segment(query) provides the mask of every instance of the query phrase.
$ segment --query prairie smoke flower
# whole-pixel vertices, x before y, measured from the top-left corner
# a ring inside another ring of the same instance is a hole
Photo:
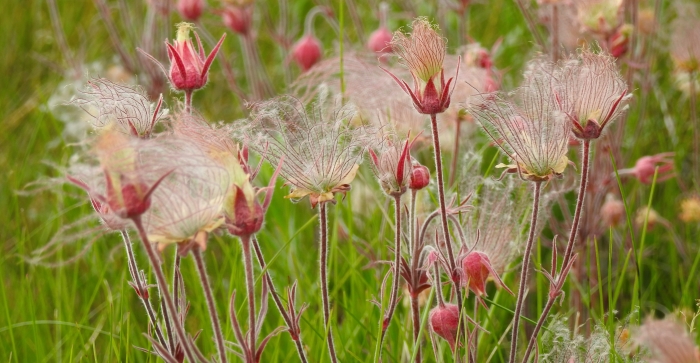
[[[604,228],[614,227],[620,224],[624,220],[625,214],[625,207],[623,202],[618,199],[612,194],[608,193],[606,196],[604,204],[600,207],[600,216],[602,220]]]
[[[410,142],[410,133],[406,140],[402,140],[395,136],[390,134],[383,139],[376,148],[376,153],[372,147],[368,150],[372,164],[372,169],[377,177],[382,188],[385,193],[390,196],[395,196],[402,195],[407,190],[408,186],[411,182],[412,170],[410,151],[413,142]]]
[[[252,6],[226,6],[221,12],[222,20],[225,26],[235,32],[241,35],[248,35],[252,21]]]
[[[166,71],[163,65],[150,55],[142,51],[142,53],[157,64],[167,76],[173,88],[182,91],[186,93],[190,93],[205,86],[207,82],[209,69],[221,46],[226,36],[224,33],[209,55],[205,56],[204,50],[200,39],[196,31],[193,32],[197,41],[197,52],[190,37],[190,33],[193,29],[194,25],[190,23],[178,23],[177,37],[172,45],[166,41],[166,44],[170,66],[169,71]]]
[[[155,146],[153,141],[134,139],[116,130],[115,126],[107,126],[97,138],[93,147],[105,177],[104,190],[93,190],[89,184],[82,183],[76,179],[72,181],[88,192],[98,213],[106,213],[113,214],[122,219],[132,219],[140,216],[151,207],[151,195],[158,186],[171,171],[166,169],[167,167],[155,160],[141,157]]]
[[[392,34],[385,26],[381,26],[369,35],[370,36],[367,42],[367,48],[372,51],[376,53],[390,53],[392,50],[391,44],[392,38]]]
[[[419,163],[415,159],[412,162],[412,168],[410,178],[409,188],[413,190],[420,190],[428,186],[430,182],[430,173],[427,167]]]
[[[307,34],[297,41],[293,46],[291,55],[295,62],[301,67],[304,72],[309,70],[314,65],[318,62],[322,54],[322,49],[320,41],[312,34]]]
[[[574,3],[577,11],[579,23],[587,30],[593,33],[600,34],[609,34],[618,27],[622,20],[622,0],[578,0]]]
[[[186,20],[195,22],[199,19],[203,12],[204,8],[206,4],[204,0],[179,0],[176,6],[178,11],[182,17]]]
[[[596,54],[585,48],[581,53],[563,62],[556,81],[560,86],[555,92],[555,97],[559,106],[572,124],[574,135],[581,139],[597,139],[601,134],[605,126],[620,116],[627,108],[627,104],[632,96],[628,93],[627,84],[616,67],[614,58],[606,54]]]
[[[122,230],[130,226],[129,222],[118,215],[111,209],[109,204],[105,202],[103,195],[106,188],[105,181],[105,175],[103,170],[100,166],[82,163],[78,163],[71,166],[66,173],[66,177],[69,182],[79,187],[87,192],[91,204],[100,221],[107,230],[114,231]]]
[[[73,100],[72,103],[77,105],[85,111],[92,119],[92,126],[99,129],[112,125],[122,132],[133,136],[146,138],[151,135],[156,124],[166,113],[161,107],[163,102],[162,95],[154,107],[141,88],[117,84],[103,78],[88,80],[86,89],[82,91],[84,96]]]
[[[437,31],[437,27],[433,25],[425,18],[416,18],[412,24],[412,34],[406,34],[397,30],[391,42],[392,49],[399,57],[403,65],[407,67],[413,78],[414,86],[412,91],[407,83],[390,72],[386,71],[404,91],[410,96],[417,111],[423,114],[436,114],[444,112],[449,106],[452,93],[454,86],[450,87],[454,78],[445,81],[443,65],[446,52],[446,40]]]
[[[636,161],[635,165],[633,168],[617,170],[619,175],[632,175],[638,179],[641,183],[650,184],[654,181],[654,175],[658,172],[656,180],[658,182],[667,180],[675,176],[674,169],[674,161],[673,159],[674,153],[669,152],[654,155],[642,157]]]
[[[499,93],[482,94],[470,98],[469,112],[477,119],[487,133],[501,149],[516,164],[508,165],[501,164],[496,167],[505,167],[508,173],[518,173],[522,180],[545,181],[562,174],[569,162],[566,156],[571,125],[555,107],[550,92],[552,86],[549,78],[543,75],[531,74],[524,85],[511,94],[506,95]]]
[[[308,196],[312,206],[327,202],[335,203],[334,194],[339,193],[345,194],[350,188],[350,182],[355,178],[366,143],[366,131],[362,128],[352,128],[347,123],[355,114],[348,106],[330,110],[317,102],[307,108],[297,99],[287,96],[282,96],[254,106],[252,127],[246,130],[251,141],[251,147],[255,148],[271,163],[277,165],[284,159],[281,169],[281,175],[293,189],[286,197],[296,201]]]
[[[158,141],[162,146],[148,157],[159,159],[174,171],[161,183],[152,196],[152,205],[144,217],[144,224],[151,243],[158,243],[162,246],[173,243],[188,242],[192,240],[199,244],[203,251],[206,247],[206,234],[223,225],[222,208],[229,182],[229,176],[226,170],[208,155],[197,149],[186,140],[172,138]]]
[[[451,350],[454,352],[457,341],[457,336],[459,325],[459,310],[456,304],[447,303],[442,306],[438,305],[431,310],[429,314],[429,329],[435,334],[446,340],[450,346]]]
[[[694,340],[686,330],[682,323],[668,317],[662,320],[649,319],[640,327],[634,335],[635,342],[640,346],[646,348],[650,351],[655,363],[696,363],[700,362],[700,352],[694,342]]]

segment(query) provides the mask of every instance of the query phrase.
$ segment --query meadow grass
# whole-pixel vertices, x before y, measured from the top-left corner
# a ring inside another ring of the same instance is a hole
[[[72,140],[64,137],[64,126],[45,106],[64,78],[68,62],[57,46],[45,0],[5,3],[0,32],[4,51],[0,61],[4,87],[0,87],[0,205],[3,211],[0,221],[0,279],[0,362],[156,362],[156,357],[134,348],[148,348],[146,315],[128,280],[126,261],[118,234],[97,236],[85,255],[66,266],[50,267],[31,264],[24,258],[47,243],[60,228],[92,212],[81,191],[69,186],[18,194],[36,180],[61,176],[55,165],[66,165],[72,153]],[[679,201],[698,185],[692,181],[692,128],[687,98],[676,89],[671,74],[671,62],[659,43],[645,84],[635,83],[634,98],[627,116],[624,159],[610,161],[630,165],[640,156],[674,150],[678,178],[646,186],[631,178],[619,181],[627,213],[625,224],[590,242],[579,256],[592,279],[583,281],[568,280],[562,305],[554,307],[553,314],[579,325],[584,332],[601,323],[614,338],[629,317],[629,324],[639,323],[646,316],[658,316],[680,310],[692,317],[700,285],[697,223],[683,223],[678,219]],[[374,262],[392,259],[392,213],[387,199],[379,197],[358,207],[351,196],[330,208],[330,293],[333,304],[334,331],[339,357],[343,362],[372,362],[382,313],[369,301],[378,296],[386,266]],[[311,303],[300,324],[311,362],[329,361],[324,339],[318,275],[317,220],[307,201],[295,205],[284,199],[280,181],[259,239],[278,291],[298,280],[298,301]],[[503,42],[494,62],[504,72],[504,89],[518,84],[522,67],[536,46],[515,4],[509,0],[476,2],[469,10],[469,35],[488,47],[501,38]],[[92,1],[61,1],[58,8],[69,45],[81,63],[114,61],[114,52]],[[227,340],[234,340],[230,322],[224,316],[231,293],[238,290],[237,309],[245,311],[243,270],[240,243],[230,235],[211,238],[205,257]],[[478,343],[479,361],[507,361],[508,338],[502,338],[511,321],[515,298],[489,284],[488,311],[480,309],[476,319],[491,334],[482,334]],[[195,105],[208,119],[230,121],[244,116],[241,102],[227,90],[219,65],[215,63],[208,87],[195,95]],[[187,331],[204,330],[197,343],[206,354],[215,352],[205,302],[200,291],[192,258],[184,259],[182,269],[191,307],[186,324]],[[406,361],[412,354],[410,308],[400,302],[385,341],[384,361]],[[272,51],[271,38],[261,35],[262,56],[277,92],[285,92],[284,67],[288,67],[283,55]],[[284,332],[272,340],[263,357],[264,362],[296,362],[297,352]],[[547,297],[547,280],[533,273],[524,313],[534,321]],[[459,19],[433,1],[417,3],[418,14],[433,17],[439,7],[449,29],[456,29]],[[669,223],[634,227],[634,213],[641,207],[651,207]],[[339,0],[329,3],[341,17],[342,32],[356,43],[362,43]],[[377,25],[372,4],[356,1],[366,34]],[[50,261],[57,262],[77,254],[89,240],[80,240],[61,249]],[[243,73],[237,41],[230,36],[222,51],[232,54],[236,71]],[[535,267],[549,266],[550,247],[538,243],[533,259]],[[490,148],[481,156],[479,170],[491,177],[496,158]],[[313,1],[290,2],[291,15],[300,23]],[[263,331],[267,333],[284,323],[272,303]],[[370,185],[378,196],[382,194],[367,167],[355,182]],[[225,30],[211,13],[203,21],[215,37]],[[331,32],[318,32],[328,55],[336,40]],[[517,265],[502,277],[508,286],[517,286]],[[579,312],[569,301],[576,290],[585,311]],[[140,266],[149,273],[144,252],[135,244]],[[423,346],[425,361],[433,361],[429,343]],[[440,356],[449,361],[447,344],[440,344]],[[268,165],[261,174],[265,182],[273,172]],[[485,147],[486,138],[478,137],[474,149]],[[394,18],[393,29],[411,20]],[[171,105],[178,94],[170,91],[165,98]],[[416,155],[429,162],[430,149]],[[266,0],[255,6],[275,6],[276,1]],[[448,29],[449,47],[458,42]],[[572,209],[576,195],[565,195]],[[542,237],[551,241],[552,233],[546,228]],[[172,263],[171,249],[166,251],[166,263]],[[661,13],[658,19],[664,24],[670,17]],[[562,218],[562,212],[554,210],[551,218]],[[473,295],[465,306],[474,307]],[[524,319],[525,330],[534,326]],[[686,181],[682,189],[677,179]]]

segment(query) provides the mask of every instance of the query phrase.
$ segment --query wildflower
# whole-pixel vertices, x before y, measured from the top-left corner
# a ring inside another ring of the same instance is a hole
[[[617,170],[619,175],[632,175],[645,184],[651,184],[654,180],[655,173],[657,176],[655,181],[659,182],[667,180],[675,176],[674,170],[673,159],[674,153],[669,152],[654,155],[642,157],[636,161],[635,165],[633,168]]]
[[[150,241],[164,246],[168,244],[195,241],[203,251],[206,247],[206,234],[223,225],[222,209],[229,183],[229,176],[226,170],[208,155],[199,150],[186,140],[172,138],[159,141],[162,147],[150,157],[161,159],[164,163],[174,170],[161,184],[152,197],[152,206],[144,217],[144,224]]]
[[[381,26],[373,32],[372,32],[368,40],[367,44],[367,48],[372,51],[376,53],[390,53],[392,50],[391,42],[392,40],[392,34],[385,26]]]
[[[429,326],[431,331],[447,341],[452,351],[454,352],[457,341],[457,336],[459,324],[459,311],[457,305],[448,303],[441,306],[439,305],[432,309],[429,314]]]
[[[578,0],[575,4],[578,15],[578,20],[586,30],[598,34],[609,34],[617,28],[621,22],[622,10],[622,0]]]
[[[595,139],[599,138],[605,126],[616,119],[626,110],[631,94],[627,93],[627,84],[621,76],[615,65],[615,59],[607,54],[596,54],[588,50],[583,50],[578,56],[574,56],[563,63],[559,80],[561,87],[556,91],[555,96],[557,102],[573,126],[573,134],[580,139]]]
[[[120,219],[131,219],[139,217],[151,207],[151,195],[158,186],[170,172],[165,170],[157,161],[141,158],[141,154],[153,145],[153,143],[130,138],[117,130],[113,125],[104,129],[95,142],[94,149],[105,177],[104,190],[93,190],[90,185],[74,181],[74,183],[84,188],[90,195],[96,209],[100,214],[112,213]]]
[[[101,129],[113,125],[122,132],[137,137],[147,138],[151,135],[156,124],[164,114],[162,108],[162,94],[154,107],[151,104],[141,87],[131,87],[114,83],[106,79],[98,78],[87,82],[88,88],[81,92],[86,96],[72,101],[84,110],[93,119],[92,124],[95,128]]]
[[[413,190],[420,190],[428,186],[430,182],[430,173],[427,167],[421,164],[414,160],[412,163],[412,167],[410,179],[409,188]]]
[[[624,220],[625,214],[625,207],[623,202],[616,198],[613,194],[609,193],[606,197],[604,204],[600,207],[600,214],[604,227],[614,227],[620,224]]]
[[[180,14],[185,20],[192,21],[196,22],[201,16],[205,6],[206,5],[204,0],[179,0],[176,5],[177,9]]]
[[[224,33],[209,55],[205,57],[203,46],[197,32],[194,32],[197,43],[198,50],[196,52],[189,34],[194,27],[192,23],[179,23],[176,40],[171,44],[166,41],[166,45],[170,62],[170,70],[166,72],[164,66],[153,57],[142,51],[143,54],[155,62],[168,77],[171,84],[175,89],[189,93],[204,87],[207,82],[209,69],[221,46],[226,35]]]
[[[361,161],[365,143],[363,129],[349,127],[346,122],[352,118],[354,113],[348,106],[330,110],[318,103],[314,103],[307,109],[300,100],[287,96],[282,96],[257,105],[254,109],[252,126],[246,129],[247,137],[251,139],[250,145],[256,148],[271,164],[279,164],[284,157],[284,163],[281,168],[281,175],[293,189],[286,197],[296,201],[308,196],[312,206],[327,202],[335,203],[334,194],[339,193],[345,194],[350,188],[350,183],[355,177]]]
[[[487,254],[477,251],[473,251],[467,253],[461,261],[462,266],[462,270],[465,276],[462,282],[463,286],[468,288],[478,296],[486,295],[485,287],[487,278],[491,275],[497,282],[497,283],[512,295],[513,294],[503,282],[495,271]]]
[[[377,149],[377,153],[370,147],[369,152],[372,162],[373,170],[378,179],[381,186],[385,193],[390,196],[395,196],[402,195],[407,189],[411,181],[412,171],[412,167],[410,161],[410,148],[414,142],[409,142],[410,134],[408,138],[402,142],[390,136],[383,140]]]
[[[682,200],[680,203],[681,212],[679,215],[679,217],[682,221],[687,223],[692,222],[700,222],[700,197],[696,196],[692,196]]]
[[[532,73],[524,85],[513,93],[508,95],[497,93],[484,94],[472,97],[469,111],[479,122],[490,137],[496,142],[503,152],[511,158],[515,164],[509,165],[501,164],[497,167],[506,167],[506,172],[513,173],[517,172],[523,180],[538,181],[545,181],[562,174],[569,162],[566,156],[568,149],[568,137],[571,126],[556,109],[550,94],[552,84],[545,73]]]
[[[308,71],[312,66],[318,62],[322,54],[321,42],[312,34],[305,35],[294,44],[291,55],[297,64],[301,67],[303,71]]]
[[[438,34],[436,26],[432,25],[424,18],[417,18],[412,22],[412,34],[405,34],[400,31],[395,33],[391,43],[392,49],[399,57],[404,65],[408,68],[413,78],[414,86],[413,91],[406,82],[401,80],[390,72],[386,71],[412,99],[414,106],[419,113],[426,114],[436,114],[444,112],[449,106],[452,92],[455,87],[449,88],[454,78],[451,78],[445,82],[443,63],[446,52],[446,40]]]
[[[222,19],[225,26],[235,32],[241,35],[247,35],[249,32],[252,20],[252,6],[225,6],[221,13]]]
[[[104,201],[104,197],[100,194],[105,188],[105,182],[104,171],[98,166],[83,164],[76,164],[70,168],[66,177],[69,182],[79,187],[87,192],[92,207],[106,229],[112,231],[117,231],[125,229],[130,225],[129,222],[123,219],[110,208],[109,204]]]
[[[638,345],[649,349],[655,362],[662,363],[696,363],[700,362],[700,352],[694,342],[694,340],[681,323],[668,317],[662,320],[648,319],[638,330],[635,335],[635,340]]]

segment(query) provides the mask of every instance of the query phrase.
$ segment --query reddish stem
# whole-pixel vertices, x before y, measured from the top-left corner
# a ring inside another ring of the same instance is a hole
[[[201,252],[199,247],[195,246],[192,251],[200,279],[201,285],[205,296],[214,334],[221,363],[227,363],[226,352],[226,348],[224,344],[224,340],[220,322],[217,312],[213,295]]]
[[[248,297],[249,321],[249,330],[248,334],[249,342],[249,352],[251,356],[247,358],[249,363],[255,363],[256,345],[256,320],[255,297],[255,289],[253,271],[252,258],[250,246],[250,236],[241,236],[240,238],[243,249],[243,254],[246,282],[246,289]]]
[[[191,90],[186,90],[185,93],[185,112],[188,114],[192,114],[192,99],[193,91]]]
[[[336,354],[330,321],[330,306],[328,294],[328,280],[327,276],[328,252],[327,217],[327,213],[326,202],[319,203],[320,235],[321,252],[320,259],[320,273],[322,293],[322,300],[324,320],[324,330],[327,330],[327,343],[332,363],[337,363],[337,356]]]
[[[394,195],[395,213],[395,226],[396,230],[395,235],[395,247],[394,245],[395,252],[394,273],[388,310],[384,318],[381,336],[380,335],[379,350],[379,356],[381,359],[381,351],[384,337],[393,317],[398,300],[398,294],[400,278],[401,254],[401,195]]]

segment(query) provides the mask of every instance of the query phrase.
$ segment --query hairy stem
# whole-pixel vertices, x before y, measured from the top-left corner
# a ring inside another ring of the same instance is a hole
[[[256,320],[255,297],[255,289],[253,271],[252,258],[250,246],[250,236],[242,236],[240,237],[243,250],[243,255],[246,279],[246,289],[248,297],[249,321],[249,330],[248,334],[249,342],[249,351],[252,356],[248,358],[250,363],[255,363],[256,339]]]
[[[322,295],[322,299],[324,322],[324,330],[327,330],[327,343],[332,363],[337,363],[337,356],[336,354],[330,321],[330,306],[328,294],[327,262],[328,256],[328,249],[327,212],[326,203],[322,201],[319,205],[320,233],[320,242],[321,246],[320,257],[320,272]]]
[[[417,237],[417,227],[416,202],[417,190],[411,190],[411,199],[409,219],[410,237],[411,244],[409,252],[411,263],[410,275],[412,280],[411,282],[411,286],[416,287],[420,284],[418,266],[422,249],[419,244]],[[419,340],[420,328],[420,310],[418,296],[411,292],[411,310],[413,326],[413,333],[414,345],[418,345],[415,363],[421,363],[420,355],[421,356]]]
[[[441,153],[438,129],[436,114],[431,114],[431,122],[433,142],[435,151],[434,150],[438,188],[438,195],[439,199],[442,230],[444,237],[450,271],[448,271],[448,275],[453,285],[456,297],[457,297],[457,303],[461,316],[462,308],[462,294],[458,283],[455,279],[454,273],[456,270],[456,265],[449,232],[448,219],[446,209],[444,185],[444,178],[442,164]]]
[[[450,176],[449,185],[453,186],[456,179],[457,171],[457,167],[459,156],[458,158],[459,152],[459,144],[461,129],[462,120],[457,117],[456,123],[454,145],[452,159]]]
[[[150,321],[155,331],[158,340],[161,345],[165,347],[168,346],[157,320],[156,314],[147,295],[143,295],[148,293],[140,274],[141,273],[138,267],[128,233],[125,229],[119,232],[122,237],[127,255],[129,271],[136,288],[139,292],[136,294],[142,302],[147,312]]]
[[[192,114],[192,99],[193,91],[191,90],[186,90],[185,93],[185,112],[188,114]]]
[[[562,267],[558,279],[566,279],[567,276],[561,275],[561,273],[570,261],[578,232],[578,227],[581,216],[583,203],[585,199],[585,194],[587,185],[590,156],[590,140],[584,140],[583,144],[582,159],[582,171],[581,182],[578,194],[576,207],[569,238]],[[557,295],[550,294],[549,298],[533,331],[522,362],[526,362],[535,346],[537,341],[537,337],[549,313],[555,302]],[[556,266],[552,266],[552,271],[556,271]]]
[[[266,263],[258,242],[256,237],[252,235],[252,244],[260,266],[264,273],[264,277],[269,288],[269,293],[272,297],[287,327],[291,329],[294,325],[294,323],[284,307],[284,305],[279,296],[275,288],[271,277],[269,273],[266,269]],[[294,340],[301,362],[306,363],[308,362],[303,346],[301,342],[301,338],[299,335],[298,339]]]
[[[190,341],[187,337],[182,324],[178,321],[176,311],[175,304],[167,287],[168,286],[163,272],[160,265],[160,261],[148,239],[147,234],[143,226],[140,216],[132,218],[138,232],[143,245],[146,251],[162,295],[162,298],[165,303],[166,308],[173,317],[173,324],[177,337],[180,341],[186,357],[191,362],[196,362],[195,357],[193,353]]]
[[[516,358],[517,342],[519,324],[521,315],[525,292],[528,274],[528,270],[530,262],[530,257],[535,235],[538,215],[541,186],[541,182],[535,182],[532,215],[528,238],[522,264],[520,280],[516,306],[514,313],[513,324],[511,339],[511,346],[510,350],[509,363],[514,363]]]
[[[395,235],[395,243],[394,247],[395,251],[394,272],[388,310],[384,318],[379,344],[379,356],[381,359],[381,349],[385,335],[393,317],[398,300],[398,296],[400,277],[401,255],[401,195],[394,195],[395,215],[395,226],[396,230]]]
[[[210,284],[201,251],[199,247],[195,246],[192,251],[203,291],[204,292],[211,321],[217,347],[221,363],[227,363],[226,352],[226,348],[224,344],[224,340],[220,322],[216,309],[216,307]]]

